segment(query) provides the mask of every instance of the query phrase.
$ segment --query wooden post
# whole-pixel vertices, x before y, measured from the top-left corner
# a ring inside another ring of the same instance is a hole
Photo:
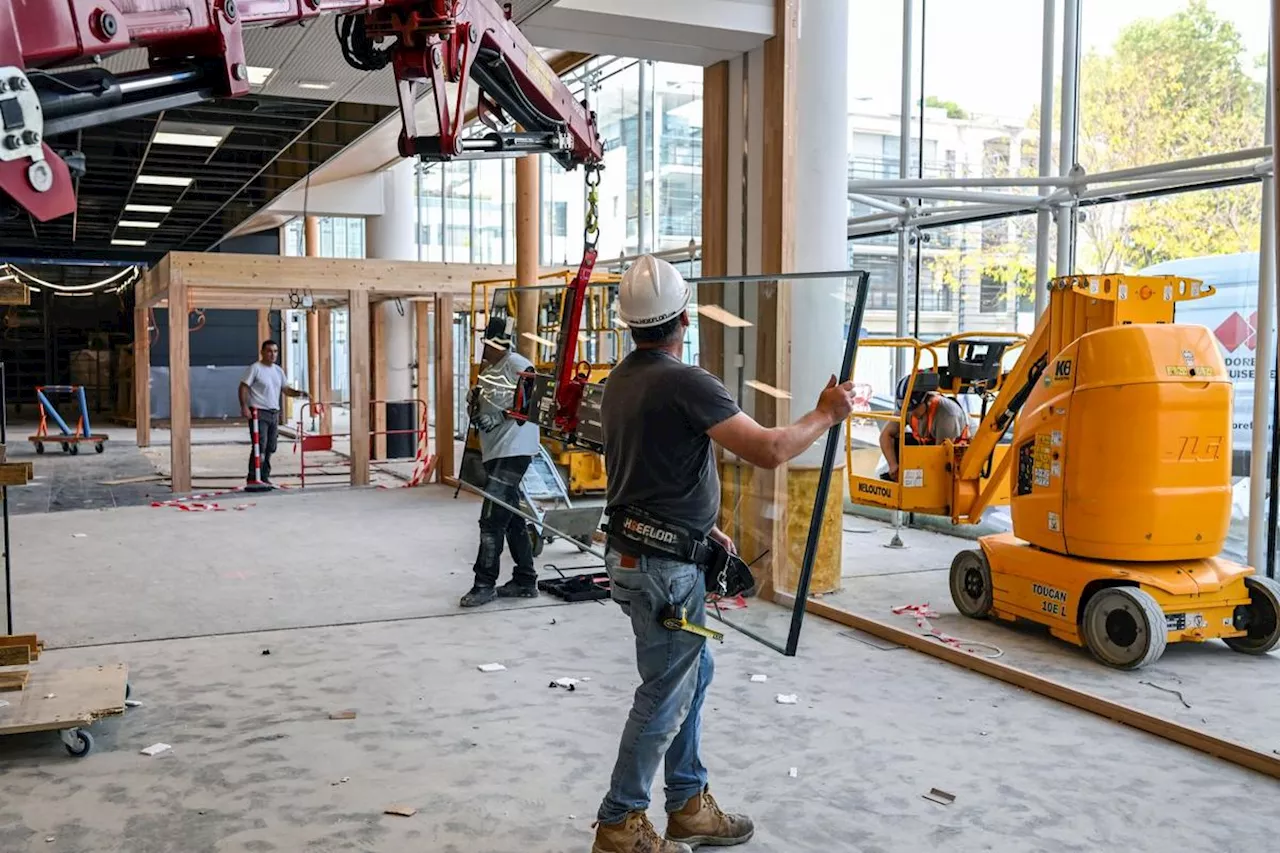
[[[316,310],[319,352],[318,357],[318,395],[312,400],[324,403],[320,428],[322,433],[333,433],[332,412],[329,405],[333,399],[332,380],[332,320],[331,309],[325,308]]]
[[[416,357],[415,397],[430,405],[430,395],[429,390],[431,381],[429,372],[431,345],[429,323],[431,304],[425,301],[413,301],[415,316]],[[415,412],[415,418],[421,417],[421,412]],[[427,444],[428,440],[424,435],[422,441]]]
[[[151,427],[151,408],[149,375],[150,365],[150,349],[149,308],[140,306],[134,309],[134,366],[133,389],[135,402],[136,442],[139,448],[150,447]]]
[[[764,44],[762,232],[762,273],[783,273],[794,270],[794,189],[795,147],[794,124],[795,100],[795,59],[798,37],[797,21],[799,0],[776,0],[776,34]],[[762,284],[758,290],[757,380],[786,392],[790,383],[790,285],[781,280],[775,284]],[[755,516],[760,534],[770,547],[759,595],[770,596],[775,585],[781,585],[786,574],[787,536],[787,466],[754,472],[753,491],[758,504]],[[756,394],[756,419],[766,427],[790,423],[790,401],[763,394]]]
[[[437,461],[437,481],[443,481],[444,477],[453,477],[455,473],[454,456],[454,347],[453,324],[453,297],[449,294],[440,294],[435,297],[435,429]]]
[[[269,309],[259,308],[257,311],[257,343],[260,345],[271,338],[270,315]],[[282,342],[276,341],[282,348],[283,346]]]
[[[727,272],[728,159],[729,64],[723,61],[704,69],[703,100],[702,241],[702,276],[724,276]],[[713,322],[699,322],[699,358],[701,367],[717,376],[724,378],[725,331],[723,325]],[[706,284],[698,286],[698,305],[724,306],[724,284]]]
[[[387,438],[385,434],[387,419],[387,411],[386,402],[372,402],[388,399],[388,368],[386,354],[387,327],[386,316],[381,304],[376,304],[371,307],[370,355],[373,373],[371,379],[371,412],[372,430],[376,433],[373,437],[373,459],[383,460],[387,458]]]
[[[191,427],[190,364],[187,287],[182,277],[182,270],[175,265],[170,272],[168,287],[169,360],[170,380],[170,441],[171,491],[178,493],[191,492]]]
[[[518,286],[532,286],[538,284],[540,222],[539,217],[539,173],[540,161],[537,156],[526,156],[516,160],[515,173],[516,200],[515,205],[516,229],[516,280]],[[536,332],[540,292],[535,290],[517,291],[517,315],[516,320],[517,350],[531,361],[535,360],[537,343],[529,336]]]
[[[348,342],[350,389],[350,430],[351,486],[367,486],[370,481],[369,389],[370,378],[369,303],[367,290],[351,290],[349,294],[349,338]]]

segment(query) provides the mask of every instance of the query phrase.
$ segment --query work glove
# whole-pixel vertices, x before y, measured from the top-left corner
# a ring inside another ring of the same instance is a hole
[[[485,432],[489,432],[498,427],[501,421],[497,416],[485,413],[474,420],[478,428]]]

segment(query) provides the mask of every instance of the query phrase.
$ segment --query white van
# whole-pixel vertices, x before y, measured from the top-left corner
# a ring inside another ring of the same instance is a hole
[[[1256,349],[1257,299],[1259,257],[1257,252],[1196,257],[1161,263],[1139,271],[1143,275],[1177,275],[1201,280],[1217,288],[1217,293],[1209,298],[1180,303],[1175,314],[1177,322],[1198,324],[1207,327],[1216,337],[1234,385],[1233,434],[1233,477],[1247,477],[1253,429],[1253,399]],[[1274,382],[1275,364],[1269,368]]]

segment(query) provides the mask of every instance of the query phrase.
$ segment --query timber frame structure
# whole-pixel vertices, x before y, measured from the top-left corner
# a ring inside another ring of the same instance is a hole
[[[418,341],[416,353],[419,365],[426,366],[431,346],[435,346],[434,379],[437,388],[451,390],[436,396],[434,416],[438,479],[453,469],[454,443],[453,361],[453,322],[438,323],[434,343],[429,332],[429,315],[452,318],[473,280],[514,277],[514,266],[206,253],[171,252],[140,279],[136,292],[134,360],[137,446],[150,447],[150,361],[149,309],[161,307],[182,318],[196,308],[257,310],[260,336],[265,338],[269,310],[289,307],[291,294],[309,294],[317,311],[327,320],[330,308],[347,306],[349,313],[349,349],[351,432],[351,485],[369,485],[372,425],[369,402],[387,382],[377,311],[371,312],[372,304],[397,298],[413,304]],[[188,323],[170,323],[169,341],[171,429],[170,454],[172,490],[177,493],[191,492],[190,353]],[[327,335],[319,335],[318,363],[331,364]],[[329,402],[328,381],[310,393],[321,402]]]

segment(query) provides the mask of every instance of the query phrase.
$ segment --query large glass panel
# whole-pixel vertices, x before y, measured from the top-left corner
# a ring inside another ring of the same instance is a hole
[[[420,167],[418,182],[419,226],[419,260],[440,262],[444,260],[443,192],[443,168],[439,166],[424,166]]]
[[[702,68],[657,62],[651,69],[656,119],[655,129],[657,172],[652,189],[655,213],[653,249],[660,251],[682,247],[701,240],[702,109]]]
[[[474,216],[473,224],[475,240],[471,259],[472,263],[503,263],[503,230],[504,224],[503,201],[503,162],[498,160],[474,160],[474,168],[472,192]]]
[[[448,262],[471,263],[471,161],[454,161],[443,164],[444,180],[444,260]]]
[[[1208,154],[1226,152],[1263,145],[1268,27],[1268,4],[1235,0],[1131,0],[1121,3],[1104,0],[1083,0],[1081,15],[1082,61],[1081,65],[1078,161],[1090,172],[1175,161]]]

